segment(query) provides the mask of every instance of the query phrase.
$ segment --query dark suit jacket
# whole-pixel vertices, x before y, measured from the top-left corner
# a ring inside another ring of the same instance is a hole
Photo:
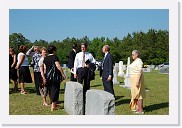
[[[113,58],[110,52],[109,51],[103,62],[103,68],[102,77],[106,79],[107,79],[109,75],[111,75],[113,79]]]
[[[76,55],[76,53],[72,50],[70,53],[68,63],[68,68],[70,68],[70,69],[74,67],[74,62]]]

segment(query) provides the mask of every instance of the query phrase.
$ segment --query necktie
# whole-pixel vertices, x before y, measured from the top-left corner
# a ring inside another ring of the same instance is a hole
[[[85,53],[83,53],[83,57],[82,64],[82,68],[86,67],[85,66]]]

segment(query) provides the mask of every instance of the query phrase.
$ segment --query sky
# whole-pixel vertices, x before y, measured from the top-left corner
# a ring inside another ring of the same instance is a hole
[[[62,41],[68,37],[70,38],[74,37],[79,39],[87,36],[91,41],[95,37],[107,37],[110,39],[116,38],[121,39],[129,33],[131,34],[138,31],[146,32],[150,29],[161,30],[165,30],[169,31],[169,9],[10,9],[9,14],[9,34],[15,33],[19,33],[23,34],[25,38],[33,42],[41,39],[50,42],[56,40]]]

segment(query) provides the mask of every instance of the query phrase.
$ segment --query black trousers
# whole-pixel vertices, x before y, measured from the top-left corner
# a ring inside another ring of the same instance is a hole
[[[37,95],[41,95],[39,90],[39,86],[40,88],[42,86],[42,82],[41,73],[39,72],[34,72],[34,80],[36,92]]]
[[[114,95],[115,97],[113,86],[113,81],[112,80],[110,81],[107,80],[107,78],[102,77],[102,79],[104,87],[104,91],[106,91]]]
[[[47,81],[47,88],[50,88],[51,98],[52,103],[53,102],[57,102],[59,99],[60,83],[60,82]]]
[[[78,80],[74,78],[74,74],[72,73],[71,72],[70,81],[78,82],[76,81]]]
[[[82,84],[83,84],[84,81],[83,90],[83,113],[85,116],[85,110],[86,96],[86,91],[90,89],[90,81],[88,77],[88,75],[89,69],[85,67],[86,68],[78,68],[77,72],[78,78],[78,82]]]

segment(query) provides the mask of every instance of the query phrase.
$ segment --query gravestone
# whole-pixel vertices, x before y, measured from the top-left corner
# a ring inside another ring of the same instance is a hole
[[[165,74],[169,74],[169,67],[164,67],[160,69],[160,73]]]
[[[70,115],[83,115],[83,88],[82,84],[78,83],[79,82],[75,82],[69,81],[70,82],[66,82],[66,84],[64,96],[64,108],[66,112]]]
[[[155,68],[155,65],[150,65],[150,68],[153,69]]]
[[[149,67],[147,68],[142,68],[142,71],[145,72],[151,72],[151,68]]]
[[[123,78],[124,78],[123,65],[123,61],[119,61],[119,69],[118,76],[122,77]]]
[[[108,92],[101,90],[91,89],[86,92],[86,115],[114,115],[115,113],[115,100],[114,95]]]
[[[113,75],[113,84],[119,84],[118,80],[117,79],[117,68],[118,67],[114,66]]]
[[[157,66],[153,69],[155,70],[159,70],[159,66]]]
[[[116,71],[117,73],[119,70],[119,63],[115,63]]]
[[[124,85],[121,85],[122,87],[129,88],[131,87],[130,82],[129,68],[130,62],[130,57],[128,57],[127,66],[126,75],[125,73],[124,80]]]
[[[67,68],[66,64],[63,64],[63,68],[67,69],[65,68]]]
[[[64,73],[67,78],[66,70],[64,70]]]
[[[123,65],[123,70],[126,70],[127,68],[127,66],[125,65]]]

